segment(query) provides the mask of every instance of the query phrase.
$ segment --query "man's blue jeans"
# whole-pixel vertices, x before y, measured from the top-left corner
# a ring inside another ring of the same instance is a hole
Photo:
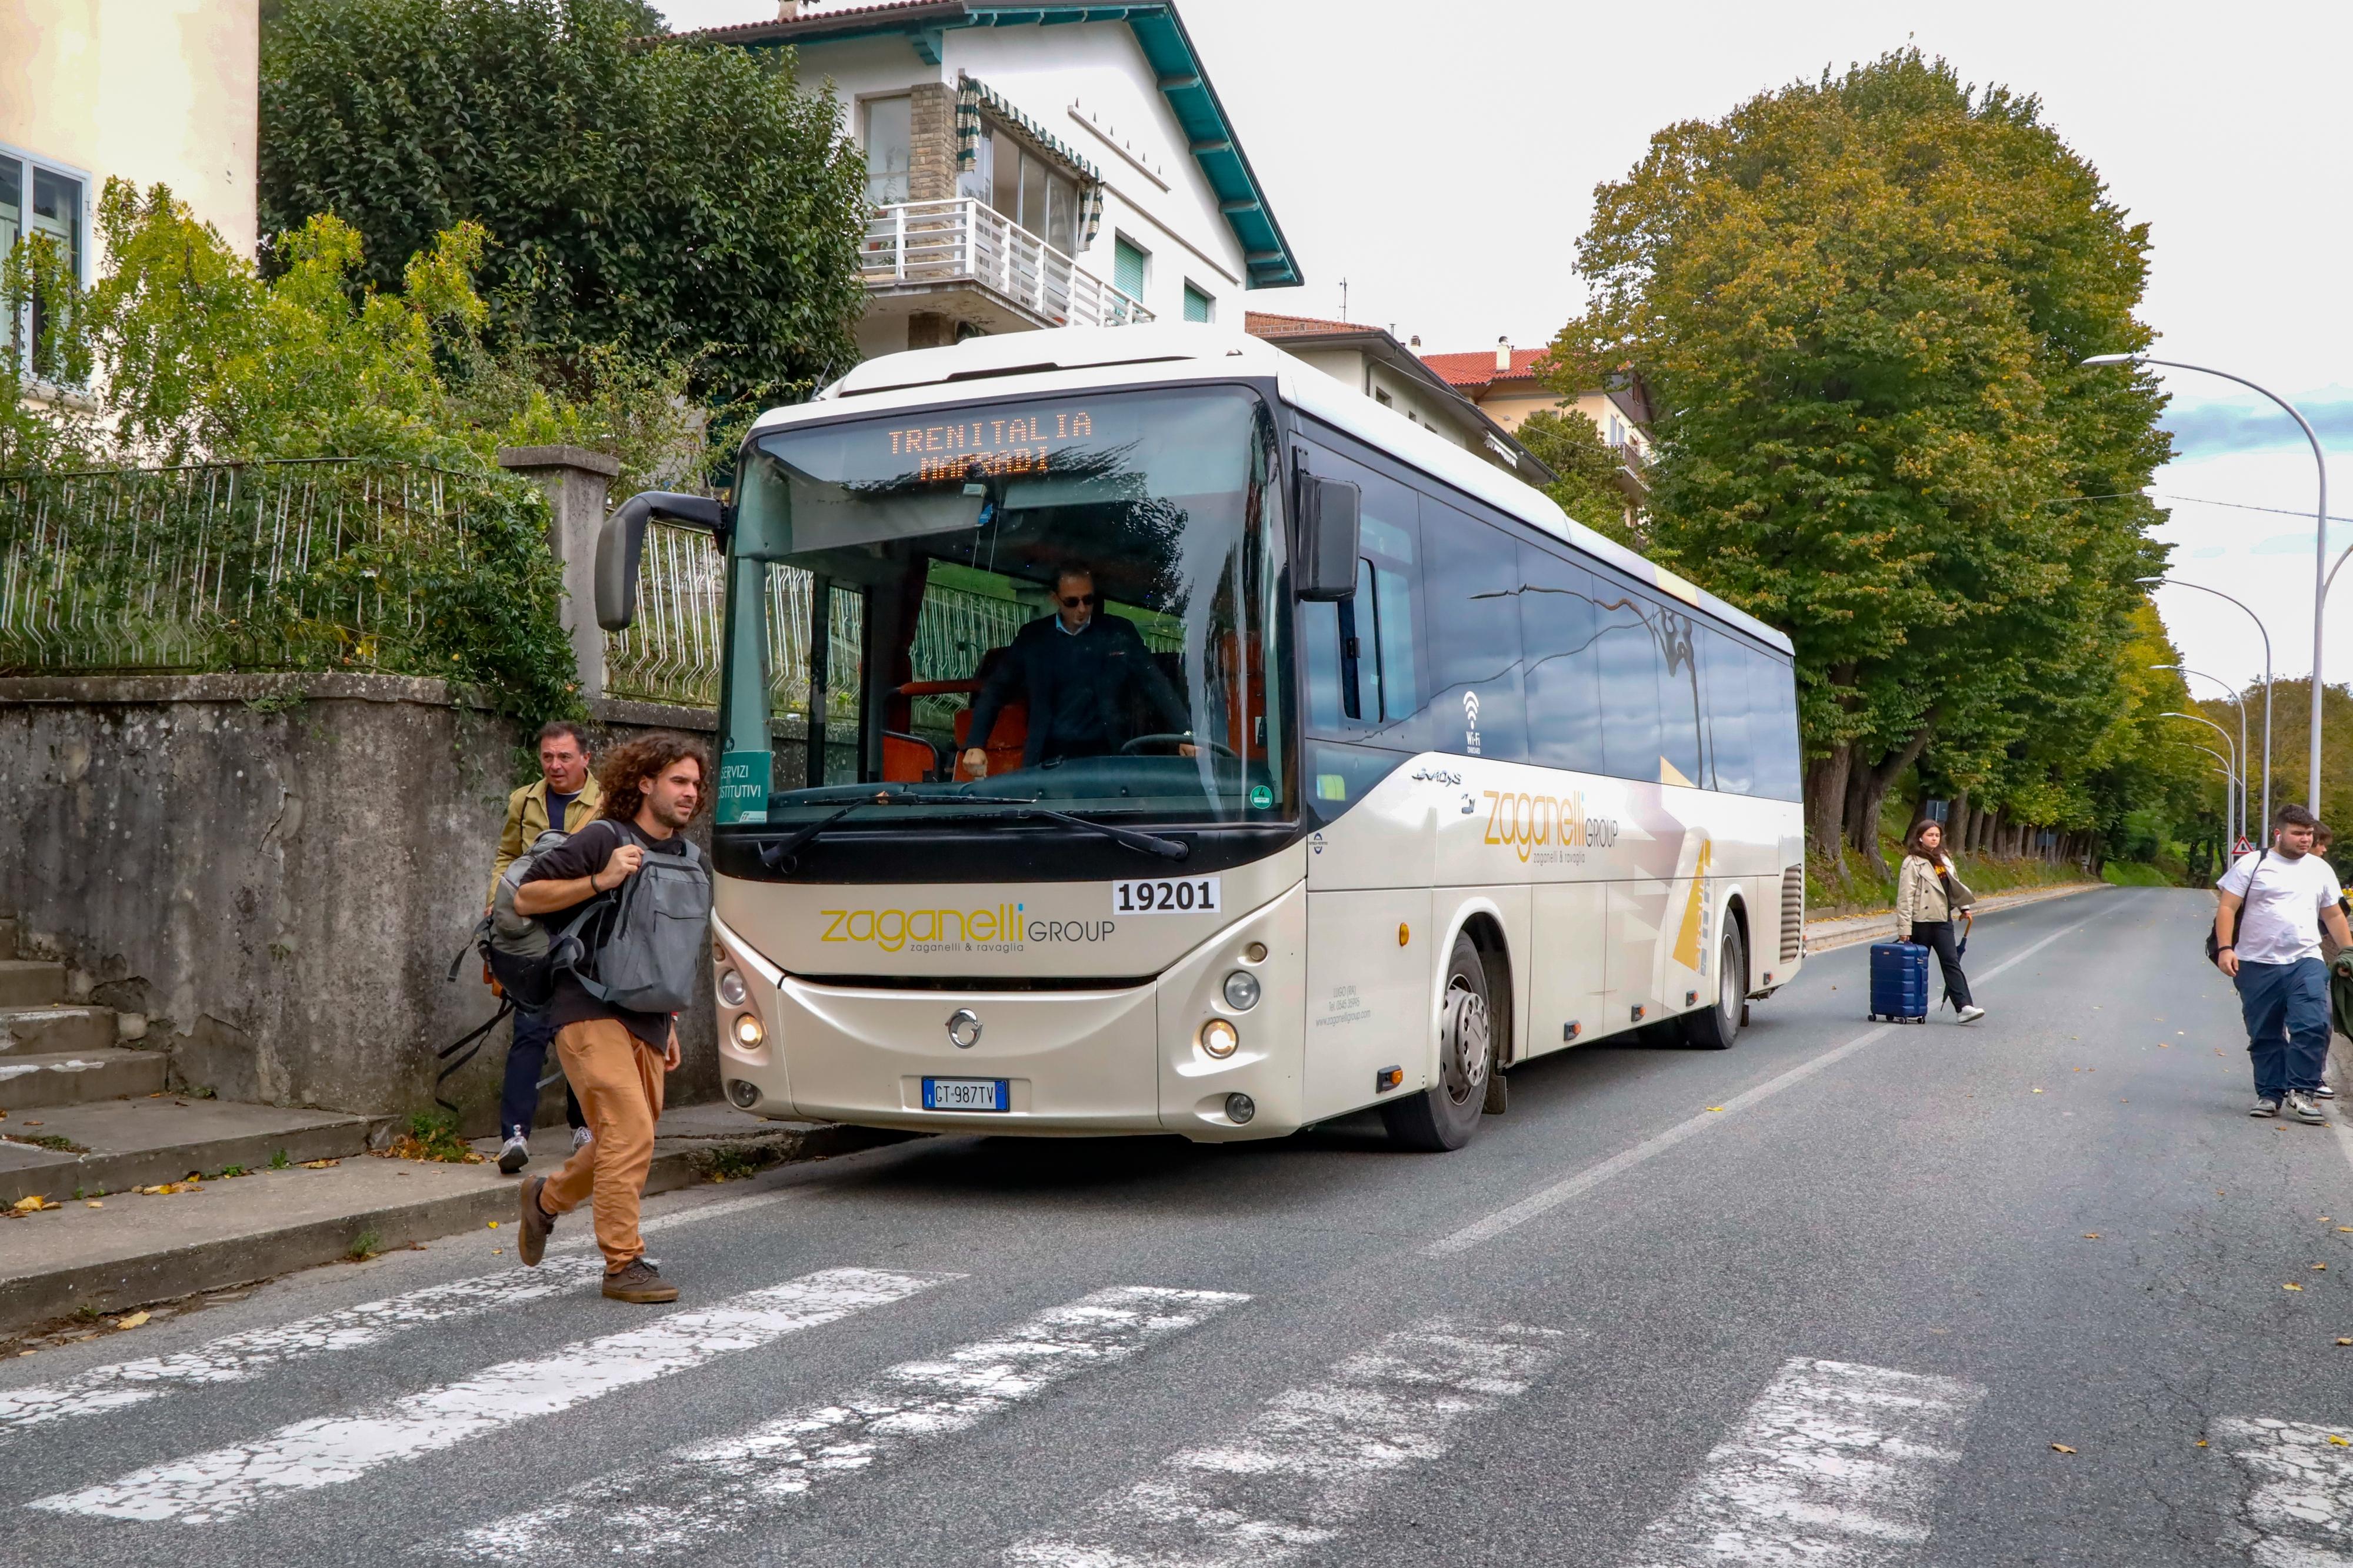
[[[2241,962],[2237,981],[2258,1098],[2281,1101],[2289,1091],[2311,1092],[2320,1086],[2331,1034],[2327,970],[2322,960],[2311,957],[2283,964]]]
[[[502,1138],[520,1126],[527,1138],[534,1123],[539,1098],[539,1086],[548,1051],[556,1031],[547,1014],[517,1008],[513,1015],[513,1034],[506,1062],[500,1113],[500,1133]],[[586,1124],[576,1100],[567,1085],[567,1122],[575,1129]]]

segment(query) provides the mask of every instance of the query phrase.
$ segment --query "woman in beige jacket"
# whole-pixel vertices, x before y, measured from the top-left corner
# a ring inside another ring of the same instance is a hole
[[[1947,995],[1958,1010],[1958,1021],[1966,1025],[1984,1016],[1984,1009],[1975,1005],[1960,963],[1955,921],[1975,900],[1975,896],[1955,873],[1950,858],[1943,853],[1941,826],[1932,820],[1917,823],[1907,837],[1905,857],[1899,867],[1896,895],[1896,927],[1907,941],[1932,948],[1939,959]]]

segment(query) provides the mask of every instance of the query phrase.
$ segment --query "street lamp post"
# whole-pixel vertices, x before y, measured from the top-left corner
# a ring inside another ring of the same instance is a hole
[[[2142,353],[2094,355],[2080,363],[2086,366],[2154,364],[2209,374],[2238,383],[2272,400],[2293,418],[2306,437],[2316,460],[2318,479],[2313,628],[2313,659],[2306,805],[2316,814],[2319,813],[2322,759],[2324,606],[2331,573],[2327,557],[2327,471],[2324,450],[2309,423],[2295,405],[2268,389],[2242,376],[2211,367],[2154,358]]]
[[[2216,731],[2225,747],[2232,745],[2229,731],[2204,716],[2168,710],[2159,716],[2182,719],[2203,724]],[[2236,819],[2232,830],[2233,845],[2245,826],[2239,808],[2239,799],[2234,796],[2226,811],[2226,820]],[[2238,764],[2236,752],[2228,761],[2234,780],[2243,780],[2243,773]],[[2221,759],[2221,753],[2214,753],[2209,752]]]
[[[2224,687],[2229,697],[2240,709],[2241,732],[2237,754],[2248,774],[2252,774],[2252,755],[2247,747],[2247,715],[2244,702],[2229,683],[2211,674],[2176,664],[2151,665],[2152,669],[2172,670],[2188,675],[2195,675]],[[2250,775],[2242,779],[2240,819],[2242,827],[2247,824],[2252,805],[2252,779]]]
[[[2271,805],[2269,771],[2273,756],[2272,719],[2273,665],[2267,628],[2259,616],[2237,598],[2206,585],[2162,576],[2137,578],[2138,584],[2169,584],[2192,588],[2223,599],[2248,614],[2262,639],[2264,654],[2264,749],[2262,789],[2262,816],[2257,819],[2265,822],[2267,834],[2271,818]]]
[[[2214,759],[2226,781],[2226,802],[2232,799],[2239,788],[2241,781],[2230,767],[2221,754],[2211,748],[2193,743],[2193,749],[2200,750]],[[2226,847],[2224,858],[2227,863],[2236,853],[2237,831],[2228,826],[2232,813],[2230,807],[2226,805],[2226,831],[2232,840]]]

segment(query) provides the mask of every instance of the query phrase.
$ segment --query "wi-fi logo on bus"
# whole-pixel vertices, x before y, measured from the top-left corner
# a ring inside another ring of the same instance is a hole
[[[1466,689],[1463,695],[1462,703],[1467,723],[1475,727],[1478,720],[1480,706],[1479,700],[1475,691]]]

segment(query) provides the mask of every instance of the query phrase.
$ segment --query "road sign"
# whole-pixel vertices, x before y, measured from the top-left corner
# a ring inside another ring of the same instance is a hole
[[[2242,856],[2255,852],[2255,847],[2252,840],[2242,836],[2236,842],[2232,850],[2233,856]]]

